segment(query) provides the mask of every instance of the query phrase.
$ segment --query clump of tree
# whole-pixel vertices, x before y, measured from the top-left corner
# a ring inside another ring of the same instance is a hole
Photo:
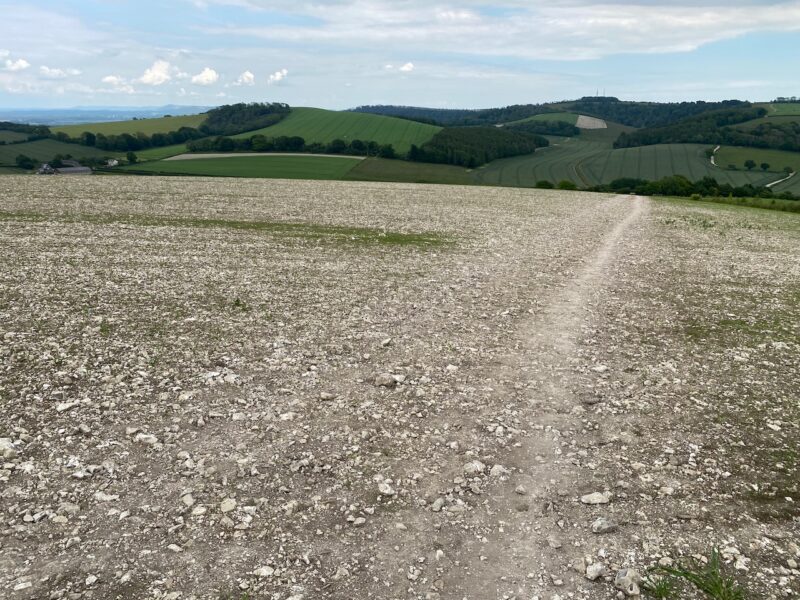
[[[291,111],[289,104],[279,103],[241,103],[222,106],[208,111],[206,119],[200,126],[200,131],[206,135],[228,136],[272,126],[288,116]]]
[[[538,135],[550,135],[557,136],[572,137],[580,135],[581,130],[575,125],[562,121],[538,120],[534,120],[508,125],[507,128],[514,131]]]
[[[418,107],[384,105],[362,106],[352,109],[352,112],[366,113],[403,118],[419,122],[447,127],[492,125],[519,120],[540,114],[559,112],[555,109],[545,104],[528,104],[524,105],[513,105],[501,108],[479,109],[442,109]]]
[[[396,158],[396,152],[391,144],[383,144],[373,141],[365,141],[357,139],[346,142],[340,139],[336,139],[328,143],[320,143],[316,142],[308,143],[301,136],[286,136],[268,137],[261,134],[257,134],[248,138],[234,138],[222,136],[210,137],[188,142],[187,147],[190,152],[252,152],[313,153],[336,154],[390,158]]]
[[[31,170],[35,168],[37,163],[34,159],[25,155],[21,154],[16,157],[15,162],[18,168],[26,170]]]
[[[622,148],[665,143],[698,143],[776,149],[788,151],[800,151],[800,122],[786,122],[772,123],[767,121],[754,125],[745,123],[763,117],[767,112],[762,108],[744,108],[713,112],[688,119],[665,127],[643,129],[628,133],[622,133],[615,143],[615,148]]]
[[[533,153],[537,148],[549,146],[549,142],[545,137],[494,127],[455,127],[441,130],[430,140],[421,146],[412,145],[407,157],[411,161],[447,164],[474,168],[497,159]]]

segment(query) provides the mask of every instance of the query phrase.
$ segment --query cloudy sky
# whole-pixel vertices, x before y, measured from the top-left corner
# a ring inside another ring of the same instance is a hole
[[[753,0],[618,0],[606,3],[577,0],[327,0],[108,0],[0,2],[0,107],[139,106],[173,104],[211,105],[236,101],[268,100],[331,108],[382,103],[453,107],[480,107],[563,99],[604,92],[625,99],[671,100],[735,98],[767,101],[778,95],[800,95],[796,61],[800,44],[800,1]]]

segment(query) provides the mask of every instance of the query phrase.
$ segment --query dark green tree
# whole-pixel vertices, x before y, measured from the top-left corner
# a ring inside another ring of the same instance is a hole
[[[769,163],[763,162],[760,166],[761,170],[766,172],[767,171],[768,171],[771,165]]]
[[[17,166],[22,169],[29,170],[34,169],[36,165],[35,161],[31,158],[25,155],[20,154],[16,157],[15,161]]]
[[[131,164],[135,164],[138,162],[138,158],[136,154],[132,151],[128,151],[126,155],[127,161]]]
[[[757,166],[757,164],[753,159],[749,159],[745,161],[744,166],[749,170],[751,170]]]

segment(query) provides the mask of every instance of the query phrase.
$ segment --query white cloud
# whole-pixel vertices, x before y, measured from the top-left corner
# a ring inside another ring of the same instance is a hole
[[[62,79],[71,76],[77,76],[83,73],[77,69],[66,69],[52,68],[42,65],[39,69],[40,74],[45,78],[54,79]]]
[[[387,48],[414,47],[420,51],[449,52],[478,56],[505,56],[529,59],[574,60],[595,59],[622,53],[661,53],[690,51],[709,43],[734,38],[753,32],[800,31],[800,0],[771,1],[745,0],[678,0],[668,3],[649,0],[572,0],[561,2],[546,0],[505,0],[499,4],[500,11],[486,11],[486,0],[440,0],[436,2],[417,0],[390,2],[383,0],[343,0],[327,3],[310,0],[203,0],[208,4],[235,4],[263,10],[280,8],[294,14],[316,19],[312,27],[304,24],[208,28],[203,31],[224,35],[250,36],[276,42],[325,45],[331,48],[363,48],[365,44],[375,43]]]
[[[284,68],[272,74],[268,77],[268,84],[272,85],[279,82],[283,80],[288,76],[289,72],[288,70]]]
[[[151,67],[147,69],[138,81],[146,85],[159,86],[171,80],[170,70],[171,70],[170,64],[166,61],[162,60],[156,60]]]
[[[199,73],[191,78],[191,82],[196,85],[201,85],[205,86],[212,85],[219,80],[219,74],[214,70],[208,67],[206,67]]]
[[[406,73],[414,71],[415,67],[414,63],[408,62],[398,69],[402,72],[406,72]]]
[[[128,94],[133,94],[137,91],[123,78],[115,75],[109,75],[102,78],[102,82],[111,86],[111,90],[102,90],[105,91],[110,91]]]
[[[247,70],[240,75],[237,80],[233,85],[238,86],[251,86],[255,84],[255,75],[251,71]]]
[[[21,59],[13,60],[9,59],[5,60],[5,65],[6,69],[13,72],[17,72],[22,71],[28,69],[31,65],[27,60],[20,58]]]
[[[0,58],[5,58],[9,56],[10,54],[10,52],[9,51],[4,49],[0,49]]]

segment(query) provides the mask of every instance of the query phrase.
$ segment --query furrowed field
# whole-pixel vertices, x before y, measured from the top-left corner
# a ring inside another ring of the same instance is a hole
[[[619,598],[614,574],[626,567],[646,576],[657,565],[680,565],[720,548],[721,576],[744,589],[740,598],[784,599],[800,594],[800,466],[798,462],[800,365],[800,215],[685,201],[510,188],[182,177],[36,177],[0,177],[0,511],[0,597],[14,599],[356,599]],[[688,584],[676,581],[674,599],[706,598]],[[200,161],[173,161],[184,169]]]

